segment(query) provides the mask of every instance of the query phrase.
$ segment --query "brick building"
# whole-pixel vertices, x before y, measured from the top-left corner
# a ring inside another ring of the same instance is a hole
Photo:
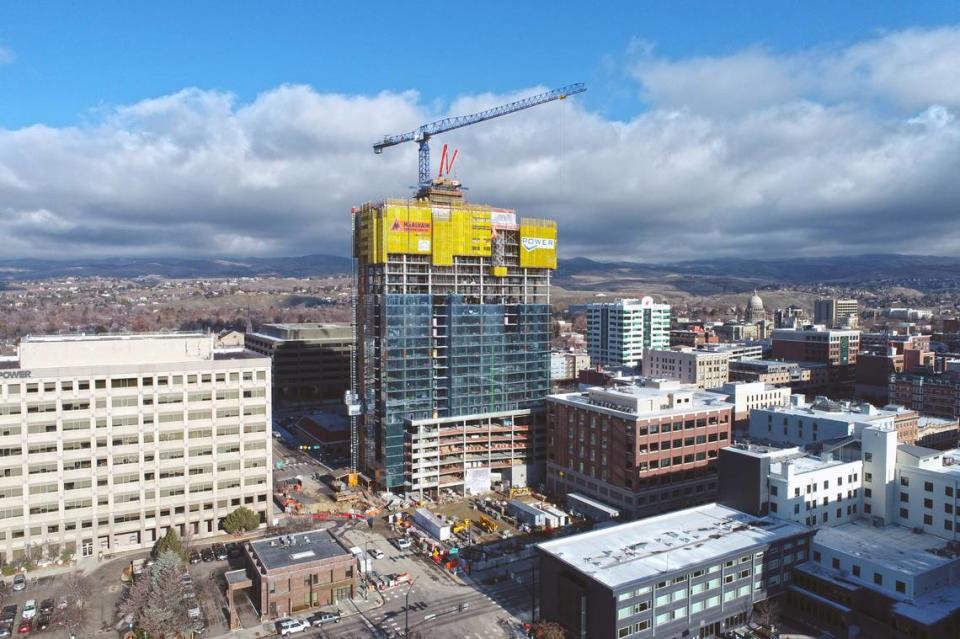
[[[847,330],[829,329],[822,326],[809,326],[802,329],[777,329],[772,332],[772,358],[781,360],[827,364],[833,373],[832,377],[834,381],[851,380],[860,348],[860,332],[856,330]]]
[[[681,388],[679,384],[661,382],[654,387],[592,388],[585,392],[555,395],[548,398],[548,443],[547,490],[556,496],[575,491],[614,505],[627,516],[642,517],[712,500],[716,491],[716,461],[719,449],[730,444],[734,405],[712,394]]]
[[[346,600],[353,597],[356,591],[357,577],[356,558],[327,530],[312,530],[307,532],[264,539],[245,544],[247,572],[253,592],[251,597],[263,621],[282,617]]]

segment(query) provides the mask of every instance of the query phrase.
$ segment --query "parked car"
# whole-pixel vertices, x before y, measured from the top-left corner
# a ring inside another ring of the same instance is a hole
[[[35,599],[30,599],[25,602],[23,607],[21,615],[23,619],[27,620],[31,619],[36,615],[37,611],[37,603]]]
[[[217,560],[226,560],[228,557],[228,552],[226,548],[223,544],[213,544],[212,550]]]
[[[191,552],[189,559],[190,564],[196,564],[202,562],[202,557],[199,551],[195,550]]]
[[[29,634],[33,629],[33,623],[31,619],[23,619],[18,626],[17,630],[19,634]]]
[[[394,545],[400,550],[404,550],[409,549],[412,545],[411,539],[404,537],[394,538]]]
[[[300,619],[283,619],[277,622],[277,626],[280,634],[284,637],[295,633],[302,632],[308,629],[311,625]]]
[[[42,601],[39,608],[39,613],[49,615],[53,612],[55,605],[55,601],[51,598],[47,598]]]
[[[373,548],[369,550],[369,554],[376,559],[381,559],[385,557],[385,553],[379,549]]]
[[[11,636],[13,631],[13,626],[12,622],[0,625],[0,639],[5,639]]]
[[[216,558],[211,548],[207,547],[202,550],[201,553],[202,560],[205,562],[214,561]]]
[[[3,607],[2,611],[0,611],[0,624],[11,624],[17,619],[18,606],[15,604],[11,604]]]
[[[47,614],[41,614],[36,617],[34,626],[37,631],[43,631],[49,627],[50,619]]]
[[[23,591],[26,587],[26,576],[22,573],[18,573],[13,580],[12,589],[15,591]]]
[[[322,626],[323,624],[334,623],[339,623],[341,619],[341,615],[339,611],[337,612],[323,612],[317,613],[308,618],[309,623],[314,626]]]

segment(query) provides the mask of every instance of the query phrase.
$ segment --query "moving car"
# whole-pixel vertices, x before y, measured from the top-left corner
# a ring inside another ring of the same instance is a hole
[[[314,626],[321,626],[328,623],[339,623],[341,619],[341,615],[339,611],[337,612],[323,612],[317,613],[308,618],[309,623]]]
[[[37,603],[35,599],[30,599],[25,602],[23,607],[21,615],[23,620],[27,620],[31,619],[36,615],[37,611]]]
[[[23,591],[26,587],[26,579],[24,573],[18,573],[14,578],[12,588],[15,591]]]
[[[385,557],[385,553],[379,549],[373,548],[369,550],[369,554],[376,559],[381,559]]]
[[[284,637],[294,633],[302,632],[308,629],[311,625],[300,619],[283,619],[277,622],[277,626],[280,634]]]
[[[23,619],[18,626],[17,630],[19,634],[29,634],[33,629],[33,623],[31,619]]]

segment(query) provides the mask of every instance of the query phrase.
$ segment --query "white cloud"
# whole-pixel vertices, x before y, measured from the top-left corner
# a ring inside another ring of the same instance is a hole
[[[757,47],[717,59],[662,60],[641,40],[632,50],[644,59],[634,70],[647,95],[649,109],[626,121],[611,120],[586,110],[577,98],[546,105],[435,138],[435,154],[444,141],[462,150],[454,172],[470,187],[469,198],[518,209],[521,214],[559,218],[562,255],[651,260],[733,255],[748,257],[894,251],[919,252],[960,250],[955,214],[960,202],[959,82],[949,82],[960,30],[894,32],[844,49],[778,55]],[[361,95],[325,94],[303,86],[280,86],[244,104],[226,93],[189,89],[99,113],[93,124],[69,128],[34,127],[0,131],[0,233],[4,240],[1,257],[141,255],[225,256],[349,253],[350,207],[365,201],[406,195],[416,176],[416,146],[408,143],[375,156],[370,146],[383,135],[411,130],[422,122],[445,115],[414,92]],[[462,96],[442,111],[467,114],[543,88],[533,87],[515,94]]]

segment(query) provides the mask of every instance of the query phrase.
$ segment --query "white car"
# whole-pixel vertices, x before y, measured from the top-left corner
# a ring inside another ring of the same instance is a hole
[[[27,620],[31,619],[36,615],[37,607],[37,603],[35,599],[27,600],[23,607],[21,616],[23,620]]]
[[[305,631],[310,628],[310,624],[300,619],[283,619],[278,622],[279,633],[285,637],[291,634]]]
[[[382,559],[385,557],[385,553],[381,550],[374,548],[369,550],[369,554],[375,559]]]

